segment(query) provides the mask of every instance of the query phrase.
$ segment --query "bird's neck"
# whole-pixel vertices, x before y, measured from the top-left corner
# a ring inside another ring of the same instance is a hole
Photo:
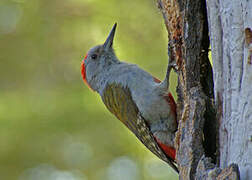
[[[92,77],[91,81],[89,81],[90,85],[94,91],[98,92],[99,93],[103,90],[109,78],[110,79],[112,75],[111,71],[116,68],[114,67],[121,63],[119,60],[113,60],[108,62]]]

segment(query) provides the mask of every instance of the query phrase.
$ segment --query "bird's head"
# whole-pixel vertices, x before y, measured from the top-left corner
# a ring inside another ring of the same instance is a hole
[[[116,57],[112,46],[117,24],[115,23],[104,44],[96,46],[90,49],[82,62],[81,67],[82,78],[83,78],[85,84],[93,90],[97,90],[98,86],[97,84],[100,76],[106,69],[108,67],[112,64],[118,61]]]

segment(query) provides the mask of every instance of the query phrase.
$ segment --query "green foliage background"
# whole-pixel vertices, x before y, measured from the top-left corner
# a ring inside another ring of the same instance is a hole
[[[114,47],[119,58],[137,64],[157,77],[163,79],[166,72],[167,60],[167,35],[162,16],[157,7],[154,0],[135,0],[129,1],[117,0],[6,0],[0,0],[0,180],[101,180],[153,180],[174,179],[178,177],[169,166],[154,156],[112,115],[106,109],[97,94],[91,91],[83,84],[80,73],[80,63],[87,50],[95,45],[103,43],[113,24],[117,21],[118,27],[114,43]],[[173,95],[175,86],[175,78],[173,77],[171,83]]]

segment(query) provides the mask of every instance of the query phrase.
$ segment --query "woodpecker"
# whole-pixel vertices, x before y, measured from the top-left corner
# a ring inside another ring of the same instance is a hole
[[[98,93],[108,110],[118,118],[123,124],[127,126],[144,145],[153,153],[161,159],[168,163],[176,172],[179,172],[175,160],[176,153],[174,145],[174,139],[178,124],[177,125],[176,112],[176,104],[173,97],[169,91],[169,79],[170,69],[168,68],[165,80],[162,82],[137,66],[137,65],[120,61],[117,57],[113,49],[113,42],[117,24],[115,23],[104,44],[96,46],[90,49],[81,64],[81,73],[85,84],[92,90]]]

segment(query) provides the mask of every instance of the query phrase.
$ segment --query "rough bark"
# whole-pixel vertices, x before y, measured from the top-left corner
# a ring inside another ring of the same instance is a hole
[[[177,151],[177,161],[180,171],[180,179],[193,179],[197,178],[196,174],[196,170],[201,157],[205,154],[210,157],[215,161],[216,147],[216,122],[215,113],[213,103],[213,91],[212,70],[208,58],[209,42],[205,3],[199,0],[184,1],[168,0],[159,0],[158,4],[163,14],[168,33],[169,42],[168,45],[168,53],[170,62],[175,61],[178,67],[179,84],[177,89],[178,95],[178,99],[177,103],[178,107],[178,118],[180,121],[178,131],[176,135]]]
[[[209,26],[211,43],[212,54],[214,75],[214,91],[217,110],[217,116],[220,128],[219,130],[220,150],[220,167],[224,168],[233,163],[237,163],[239,166],[241,179],[252,179],[252,142],[251,144],[252,127],[252,68],[251,64],[252,60],[251,54],[252,50],[252,1],[234,0],[225,1],[213,0],[208,0],[207,2]]]
[[[252,102],[250,92],[252,92],[251,59],[251,38],[250,29],[246,29],[248,42],[247,49],[243,49],[244,35],[244,30],[236,29],[242,18],[247,18],[246,24],[251,16],[247,11],[252,9],[249,1],[240,4],[239,8],[235,9],[238,4],[233,4],[227,1],[220,4],[217,0],[209,0],[208,5],[208,16],[211,35],[211,46],[213,50],[214,74],[214,84],[213,81],[212,69],[208,57],[209,42],[207,17],[205,1],[199,0],[157,0],[160,9],[163,15],[167,29],[169,41],[168,46],[168,53],[170,64],[176,61],[179,81],[177,90],[178,96],[178,114],[179,124],[178,131],[176,135],[177,162],[180,170],[180,179],[239,179],[239,169],[236,163],[241,164],[249,169],[242,170],[242,179],[244,170],[247,174],[247,177],[251,177],[248,171],[251,167],[251,133],[251,107]],[[234,30],[224,30],[231,26],[233,20],[239,23],[234,26]],[[222,11],[221,6],[225,7],[230,6],[226,11]],[[223,23],[218,15],[223,12]],[[239,128],[247,129],[243,133],[239,132]],[[250,159],[243,159],[243,163],[239,162],[243,157],[250,157]],[[238,13],[239,18],[232,16],[232,13]],[[229,122],[232,117],[234,122]],[[231,159],[236,155],[236,160]],[[245,67],[248,74],[245,75]],[[232,21],[227,17],[231,16]],[[235,88],[239,92],[233,91]],[[214,105],[214,95],[216,100]],[[240,99],[241,95],[245,98]],[[239,51],[234,53],[235,49]],[[247,65],[245,65],[245,58]]]

